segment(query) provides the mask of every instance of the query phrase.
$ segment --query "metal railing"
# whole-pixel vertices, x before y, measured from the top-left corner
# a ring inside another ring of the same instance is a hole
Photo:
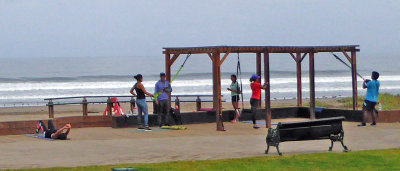
[[[107,104],[107,115],[112,115],[112,107],[114,103],[130,103],[130,110],[133,111],[133,110],[136,106],[136,101],[134,97],[135,96],[72,96],[70,97],[44,98],[46,99],[43,100],[48,101],[46,105],[48,107],[49,117],[50,118],[54,118],[54,106],[59,105],[82,105],[82,110],[83,116],[88,116],[88,104]],[[171,95],[171,100],[172,102],[172,97],[175,98],[175,106],[177,106],[177,110],[180,110],[180,102],[196,102],[196,109],[198,112],[201,108],[201,103],[204,102],[214,102],[211,100],[201,100],[201,97],[213,97],[213,95]],[[68,102],[56,103],[53,101],[66,100],[73,100],[75,99],[83,99],[79,102]],[[156,105],[155,101],[151,100],[147,100],[147,102],[152,102],[153,104],[153,113],[157,113],[158,111],[157,105]],[[129,100],[118,100],[118,102],[114,102],[110,99],[113,98],[132,98]],[[101,98],[105,98],[108,100],[104,101],[88,101],[88,99],[98,99]],[[191,97],[196,97],[196,100],[181,100],[178,98],[189,98]],[[225,100],[222,101],[225,102]]]

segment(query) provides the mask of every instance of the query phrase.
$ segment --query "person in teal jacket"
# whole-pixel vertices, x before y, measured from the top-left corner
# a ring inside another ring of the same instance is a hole
[[[370,114],[372,118],[372,122],[371,126],[376,126],[376,122],[377,114],[375,108],[376,105],[378,101],[380,83],[378,80],[379,76],[379,72],[373,71],[371,76],[372,80],[365,80],[363,84],[363,89],[367,89],[367,91],[363,105],[363,112],[364,110],[363,116],[363,120],[359,127],[365,127]]]

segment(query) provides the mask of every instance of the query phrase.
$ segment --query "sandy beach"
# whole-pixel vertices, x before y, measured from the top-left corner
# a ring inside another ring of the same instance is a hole
[[[9,121],[37,120],[48,119],[48,110],[46,106],[38,106],[36,107],[12,107],[0,108],[0,122]],[[55,113],[55,117],[78,116],[82,116],[82,105],[57,105],[54,107]],[[104,109],[105,111],[106,104],[89,104],[88,106],[89,116],[99,115],[103,115]],[[296,99],[290,99],[288,100],[277,100],[271,101],[271,107],[283,107],[296,106]],[[330,105],[330,108],[343,108],[341,103],[337,102],[338,98],[328,98],[324,99],[317,99],[317,101],[323,102]],[[192,112],[196,110],[196,104],[192,102],[181,102],[181,112]],[[231,110],[233,105],[229,102],[223,102],[223,110]],[[130,111],[129,103],[122,103],[121,105],[125,111]],[[201,107],[212,107],[212,102],[204,102]],[[148,103],[149,113],[153,113],[153,107],[152,103]],[[249,110],[250,106],[249,102],[244,102],[244,108]],[[308,100],[304,98],[303,102],[303,106],[308,105]],[[263,102],[261,107],[265,107]],[[241,103],[238,105],[241,106]]]

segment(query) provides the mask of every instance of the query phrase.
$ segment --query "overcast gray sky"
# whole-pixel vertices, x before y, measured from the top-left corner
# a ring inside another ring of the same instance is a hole
[[[145,0],[141,1],[129,0],[22,0],[0,0],[0,57],[54,57],[119,56],[161,56],[162,47],[171,46],[235,45],[322,45],[355,44],[361,45],[361,55],[374,55],[378,54],[395,55],[400,55],[400,0],[378,0],[374,1],[362,0],[275,0],[250,1],[224,0],[200,0],[193,1],[185,0]]]

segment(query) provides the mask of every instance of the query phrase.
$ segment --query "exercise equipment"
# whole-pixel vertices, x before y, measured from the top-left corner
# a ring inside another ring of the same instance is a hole
[[[172,83],[177,77],[180,73],[182,69],[183,69],[186,62],[191,55],[191,52],[189,52],[186,57],[183,63],[174,76],[171,80],[170,84],[172,84]],[[157,101],[159,95],[163,93],[164,92],[159,92],[155,94],[153,98],[153,101]]]
[[[332,52],[330,53],[338,60],[346,66],[351,69],[352,69],[352,67],[342,60],[342,59]],[[361,76],[357,71],[356,73],[359,77],[365,81],[366,79]]]
[[[110,115],[114,114],[116,116],[120,116],[125,114],[125,112],[119,102],[118,98],[114,97],[110,99],[112,100],[111,101],[113,105],[112,106],[112,114],[110,114],[108,113],[109,109],[107,108],[110,106],[107,106],[103,113],[104,116],[108,115],[106,114]]]
[[[241,93],[240,91],[239,93],[241,97],[241,99],[242,107],[240,111],[239,109],[239,115],[241,115],[244,109],[244,102],[242,90],[243,91],[242,77],[241,77],[242,75],[240,63],[240,56],[238,51],[237,53],[238,60],[237,65],[237,70],[236,74],[239,78],[240,84],[240,89]]]
[[[187,128],[183,126],[162,126],[161,129],[165,129],[180,130],[186,130]]]

